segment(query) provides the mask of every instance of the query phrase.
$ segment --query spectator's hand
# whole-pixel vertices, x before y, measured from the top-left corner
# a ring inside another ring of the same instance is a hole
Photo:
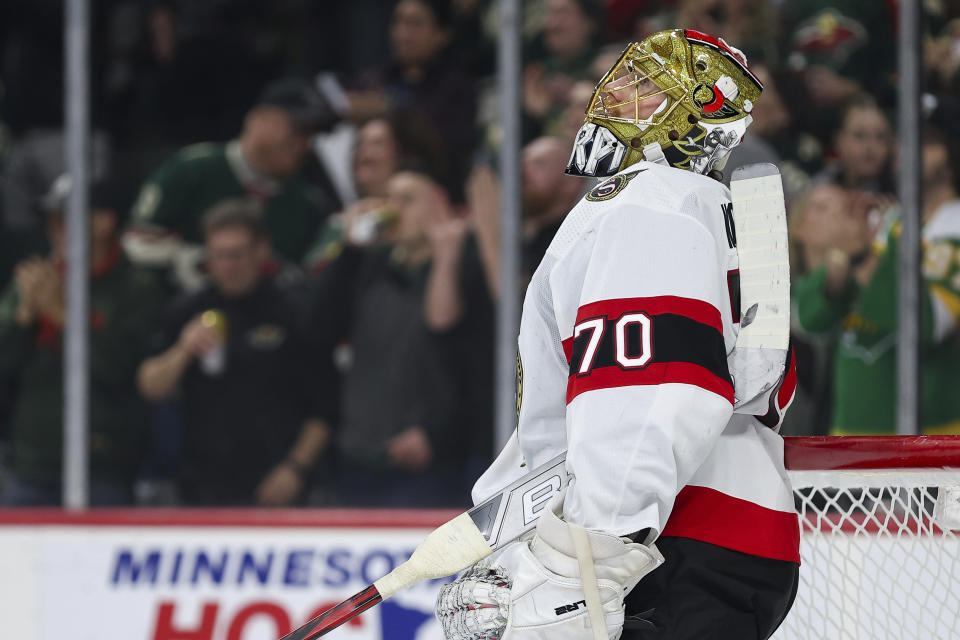
[[[62,278],[58,270],[50,260],[39,260],[36,264],[36,279],[33,284],[34,288],[34,302],[36,315],[41,315],[49,320],[62,325],[65,317],[65,305]]]
[[[834,218],[830,227],[833,247],[839,249],[850,256],[859,254],[869,246],[869,229],[865,215],[851,210],[845,215]]]
[[[453,259],[458,257],[469,225],[468,218],[457,214],[441,196],[437,191],[431,198],[430,214],[428,222],[427,235],[433,250],[433,256],[435,260]]]
[[[869,249],[883,222],[883,211],[895,205],[897,201],[890,195],[857,191],[850,193],[847,205],[849,212],[845,222],[839,229],[842,234],[837,240],[836,246],[851,255],[855,255]]]
[[[552,99],[551,94],[551,88],[547,80],[544,68],[538,64],[530,64],[524,71],[523,102],[524,110],[529,114],[537,118],[543,117],[550,108]]]
[[[303,483],[302,479],[298,472],[285,462],[276,466],[261,482],[255,492],[256,501],[259,506],[272,507],[288,506],[293,502],[302,489]]]
[[[440,259],[458,256],[469,224],[467,218],[460,216],[454,216],[444,220],[433,222],[427,230],[429,239],[433,248],[434,259]]]
[[[366,247],[371,245],[380,238],[383,229],[386,225],[376,212],[383,212],[387,206],[386,200],[381,198],[364,198],[346,208],[343,213],[344,223],[344,240],[349,245],[359,247]]]
[[[198,357],[202,356],[209,351],[220,344],[221,338],[214,329],[203,324],[202,319],[202,314],[198,314],[182,329],[178,343],[181,348],[194,357]]]
[[[355,122],[362,122],[370,118],[387,111],[391,105],[388,98],[382,91],[367,90],[369,91],[353,91],[347,92],[347,96],[349,103],[349,117]]]
[[[863,207],[867,219],[868,231],[871,241],[877,238],[878,234],[884,227],[888,220],[889,210],[899,208],[899,202],[893,194],[876,193],[864,194],[866,196],[860,205]]]
[[[17,290],[19,304],[16,313],[16,321],[22,326],[27,326],[35,320],[37,309],[36,295],[38,290],[38,285],[41,278],[42,258],[32,257],[19,263],[16,267],[14,273],[14,279]]]
[[[500,197],[500,186],[496,174],[492,168],[486,165],[476,165],[472,171],[466,185],[466,197],[472,223],[475,230],[479,235],[492,238],[498,237],[499,231]]]
[[[848,256],[858,255],[869,248],[872,237],[869,213],[873,208],[873,195],[862,192],[851,192],[846,197],[842,213],[837,212],[819,219],[820,227],[817,235],[823,238],[829,248],[840,250]]]
[[[828,243],[826,258],[828,279],[827,290],[830,297],[838,297],[843,293],[851,276],[863,287],[870,281],[879,263],[878,257],[870,248],[883,221],[883,210],[895,205],[895,200],[889,195],[860,192],[849,192],[845,199],[843,213],[820,217],[818,235]]]
[[[550,105],[556,105],[561,107],[567,104],[574,82],[570,76],[564,74],[556,73],[546,78],[545,85],[548,90],[549,101]]]
[[[425,431],[419,427],[411,427],[400,433],[388,441],[387,452],[389,459],[397,466],[406,470],[417,472],[425,470],[432,460],[432,448]]]
[[[805,71],[805,84],[814,103],[820,105],[837,105],[851,98],[860,91],[859,84],[854,80],[842,77],[833,71],[823,66],[813,66]]]
[[[850,207],[853,214],[857,219],[861,219],[862,247],[859,253],[864,256],[858,264],[852,265],[851,272],[854,278],[862,287],[867,285],[871,280],[879,263],[879,256],[871,249],[878,232],[884,221],[883,212],[891,207],[896,206],[896,200],[892,195],[861,192],[856,192],[851,195]]]
[[[858,282],[861,287],[865,287],[871,280],[879,264],[879,256],[875,253],[871,252],[865,259],[852,270],[853,277]]]

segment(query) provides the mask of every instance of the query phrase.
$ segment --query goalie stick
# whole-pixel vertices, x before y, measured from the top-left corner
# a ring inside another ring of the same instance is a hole
[[[736,169],[731,182],[733,214],[741,280],[741,326],[730,364],[740,372],[737,382],[736,405],[741,406],[769,391],[782,377],[788,349],[790,300],[789,295],[789,266],[785,212],[780,174],[773,164],[756,164]],[[433,530],[407,560],[384,577],[285,636],[280,640],[313,640],[324,635],[398,592],[423,580],[444,577],[463,570],[531,530],[547,502],[568,484],[564,452],[485,501]]]
[[[384,577],[285,636],[280,640],[312,640],[322,636],[398,592],[423,580],[444,577],[460,571],[479,561],[532,529],[549,500],[566,486],[565,454],[561,454],[520,479],[489,499],[445,523],[430,533],[407,560]]]

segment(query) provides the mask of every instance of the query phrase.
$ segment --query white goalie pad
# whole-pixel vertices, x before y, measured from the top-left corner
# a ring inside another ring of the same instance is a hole
[[[739,413],[762,414],[766,412],[770,393],[776,389],[784,375],[789,346],[790,324],[790,273],[786,215],[781,177],[778,168],[772,164],[762,163],[738,168],[732,173],[731,188],[739,265],[741,310],[741,324],[735,347],[728,357],[728,367],[734,383],[735,399],[734,409]]]

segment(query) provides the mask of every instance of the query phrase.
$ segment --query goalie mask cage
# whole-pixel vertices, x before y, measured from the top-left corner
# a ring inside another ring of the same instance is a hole
[[[843,437],[785,438],[785,460],[793,486],[801,533],[801,560],[800,583],[794,606],[773,639],[778,640],[818,639],[845,640],[960,639],[960,436],[882,437]]]

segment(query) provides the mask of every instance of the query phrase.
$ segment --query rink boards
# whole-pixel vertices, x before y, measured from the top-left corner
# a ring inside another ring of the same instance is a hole
[[[5,623],[2,637],[23,640],[246,640],[274,640],[324,609],[359,591],[404,560],[429,531],[455,514],[449,512],[317,511],[227,512],[114,511],[67,517],[59,511],[0,511],[0,615]],[[776,640],[807,638],[958,638],[956,615],[960,608],[960,541],[922,535],[911,538],[851,539],[845,536],[808,534],[802,537],[804,563],[797,602]],[[443,640],[432,609],[441,580],[413,587],[367,612],[335,634],[344,640]]]
[[[362,589],[407,558],[426,533],[453,514],[443,513],[341,513],[341,525],[333,518],[294,512],[248,514],[225,518],[219,515],[178,513],[170,524],[157,524],[156,516],[137,521],[137,511],[116,519],[100,516],[92,523],[77,517],[66,523],[50,513],[37,524],[26,511],[11,525],[9,513],[0,512],[0,615],[4,621],[3,637],[25,640],[231,640],[275,640],[326,608]],[[413,587],[366,613],[336,633],[345,640],[443,640],[433,614],[433,603],[442,580]]]

